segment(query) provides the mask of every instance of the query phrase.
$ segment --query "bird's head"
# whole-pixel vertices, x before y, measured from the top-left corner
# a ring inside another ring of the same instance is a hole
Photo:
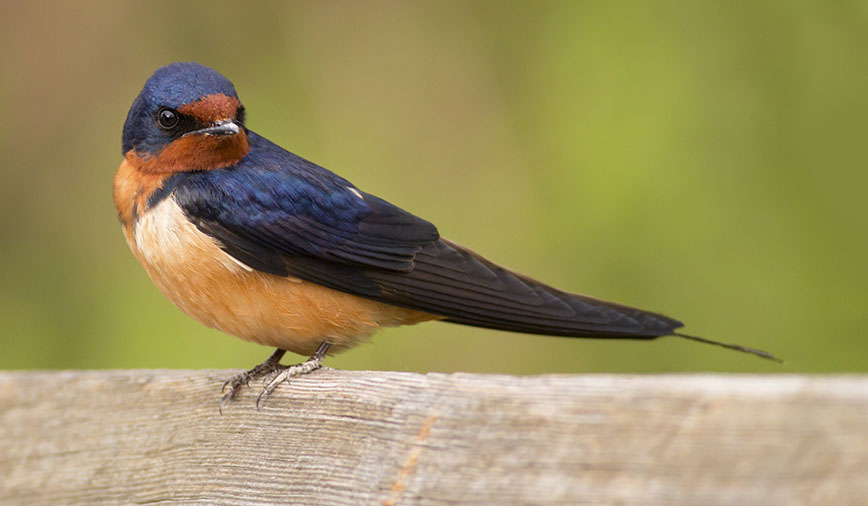
[[[133,103],[123,129],[122,150],[127,161],[143,172],[158,174],[216,169],[233,165],[242,159],[249,151],[247,132],[244,126],[244,109],[231,82],[215,70],[194,62],[171,63],[155,71]]]

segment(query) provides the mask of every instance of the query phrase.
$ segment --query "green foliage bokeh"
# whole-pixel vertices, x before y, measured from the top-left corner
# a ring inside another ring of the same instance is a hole
[[[142,3],[9,3],[2,5],[0,120],[0,368],[242,368],[262,361],[271,351],[207,329],[177,310],[155,289],[124,243],[111,201],[111,181],[120,159],[120,131],[129,105],[152,70],[171,61],[196,60],[217,69],[233,80],[249,114],[248,126],[285,147],[341,174],[361,187],[436,223],[442,234],[508,266],[563,288],[661,312],[687,321],[686,332],[770,350],[787,360],[786,366],[673,338],[649,342],[617,342],[536,337],[433,323],[383,331],[371,343],[327,361],[340,368],[519,373],[607,371],[615,372],[712,371],[804,372],[868,370],[868,209],[866,193],[868,90],[868,9],[863,2],[768,1],[733,3],[689,2],[346,2],[264,3],[162,1]]]

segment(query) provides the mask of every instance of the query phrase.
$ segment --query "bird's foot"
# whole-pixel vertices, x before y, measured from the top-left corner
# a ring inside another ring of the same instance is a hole
[[[221,399],[219,405],[219,411],[222,416],[222,408],[226,402],[232,400],[245,385],[249,385],[250,381],[273,373],[280,370],[284,367],[279,364],[280,360],[286,351],[278,348],[267,360],[251,369],[228,379],[223,385],[222,390],[224,394]]]
[[[263,382],[264,386],[256,401],[257,410],[259,408],[262,400],[266,398],[282,383],[293,377],[304,375],[319,369],[322,365],[322,361],[330,345],[329,343],[323,341],[314,355],[304,362],[289,366],[280,366],[268,375]]]

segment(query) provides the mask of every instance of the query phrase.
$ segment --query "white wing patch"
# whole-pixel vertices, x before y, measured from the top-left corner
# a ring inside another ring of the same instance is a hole
[[[363,197],[363,195],[356,189],[352,187],[346,187],[347,189],[360,199],[364,200]]]

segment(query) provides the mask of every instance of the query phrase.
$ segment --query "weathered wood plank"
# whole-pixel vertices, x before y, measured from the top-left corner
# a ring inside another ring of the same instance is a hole
[[[647,376],[588,375],[519,377],[463,374],[448,375],[323,370],[280,387],[259,412],[254,407],[255,392],[250,388],[220,416],[217,411],[220,384],[232,371],[0,372],[0,501],[9,504],[78,503],[94,504],[191,502],[232,504],[271,503],[328,504],[684,504],[725,505],[864,504],[868,499],[868,378],[852,377],[683,375]]]

